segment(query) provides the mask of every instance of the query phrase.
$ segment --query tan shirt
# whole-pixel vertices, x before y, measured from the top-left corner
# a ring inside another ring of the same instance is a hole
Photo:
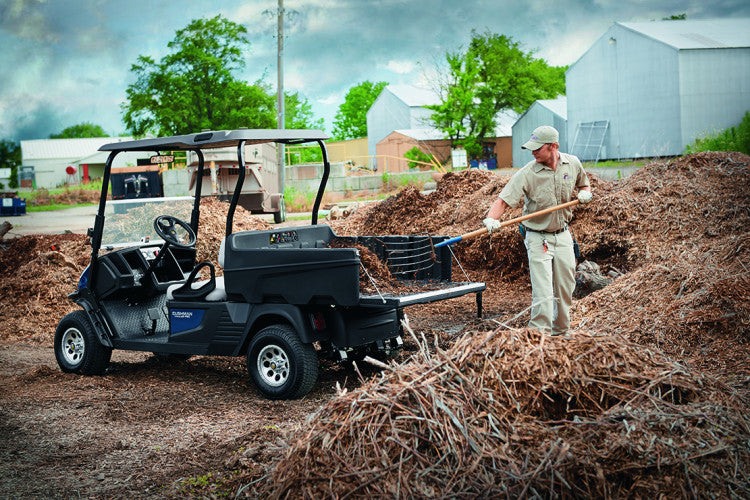
[[[580,161],[577,157],[564,153],[559,153],[560,157],[555,171],[548,167],[535,161],[531,161],[514,174],[499,195],[510,207],[516,207],[519,203],[524,202],[523,215],[531,213],[571,201],[576,188],[590,186],[589,181]],[[542,216],[531,218],[522,223],[530,229],[553,232],[564,228],[572,217],[572,208],[566,208]]]

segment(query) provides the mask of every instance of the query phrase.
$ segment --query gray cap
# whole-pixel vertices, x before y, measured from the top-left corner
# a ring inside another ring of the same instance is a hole
[[[522,148],[533,151],[541,148],[544,144],[551,143],[559,143],[559,132],[553,127],[544,125],[538,127],[532,132],[530,140],[525,143]]]

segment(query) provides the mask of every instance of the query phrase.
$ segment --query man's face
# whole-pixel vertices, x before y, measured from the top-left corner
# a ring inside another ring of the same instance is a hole
[[[546,164],[552,160],[554,156],[556,149],[556,145],[548,143],[537,149],[531,152],[537,162],[541,164]]]

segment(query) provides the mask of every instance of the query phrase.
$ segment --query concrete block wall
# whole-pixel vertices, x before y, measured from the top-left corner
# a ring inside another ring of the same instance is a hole
[[[384,177],[382,174],[377,174],[356,176],[334,175],[333,170],[326,185],[326,192],[334,192],[342,194],[349,192],[356,194],[360,192],[367,191],[373,193],[379,192],[382,189]],[[298,179],[288,179],[284,182],[286,187],[291,187],[303,192],[317,192],[320,181],[322,174],[316,178]],[[400,179],[417,179],[426,183],[432,181],[432,171],[411,171],[409,172],[389,174],[390,181],[398,184]]]
[[[161,175],[162,178],[164,197],[184,196],[189,196],[189,171],[185,169],[164,170]]]

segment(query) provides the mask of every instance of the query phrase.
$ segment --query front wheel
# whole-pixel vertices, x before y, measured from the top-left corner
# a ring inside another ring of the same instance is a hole
[[[247,356],[247,369],[256,387],[269,399],[293,399],[301,397],[308,393],[314,385],[317,378],[317,353],[312,345],[302,343],[294,329],[287,325],[278,324],[267,327],[257,333],[252,340],[249,346]]]
[[[84,375],[100,375],[104,373],[110,361],[112,349],[102,344],[99,340],[88,317],[84,311],[80,310],[66,315],[59,323],[55,333],[54,344],[55,356],[62,371],[68,373],[76,373]]]

